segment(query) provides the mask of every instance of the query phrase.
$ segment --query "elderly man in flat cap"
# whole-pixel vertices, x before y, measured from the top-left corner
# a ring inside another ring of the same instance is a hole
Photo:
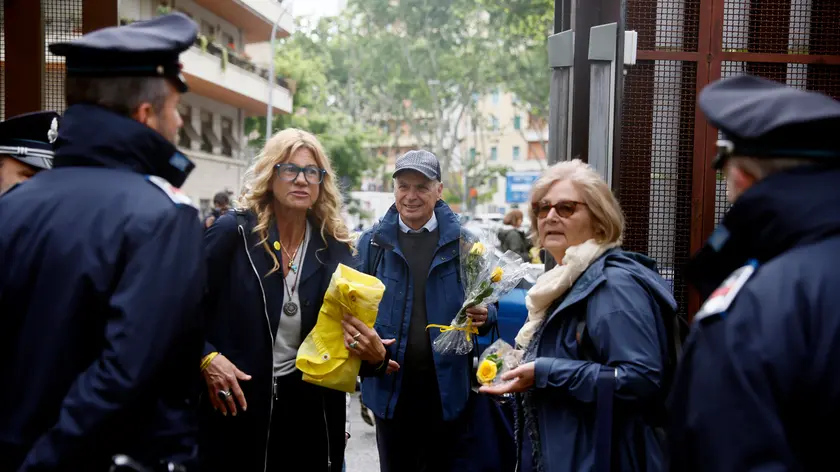
[[[386,286],[386,297],[381,302],[375,327],[382,339],[396,340],[390,347],[393,367],[400,367],[396,375],[365,379],[362,389],[364,404],[375,414],[381,470],[386,472],[449,471],[457,457],[457,443],[466,432],[464,413],[470,393],[471,356],[441,355],[433,352],[432,344],[437,335],[426,330],[428,324],[449,325],[464,301],[464,290],[459,274],[459,241],[463,232],[458,217],[442,199],[441,171],[438,159],[427,150],[409,151],[397,160],[394,178],[395,203],[379,223],[361,236],[358,245],[362,270],[382,280]],[[473,307],[466,311],[481,334],[487,333],[495,320],[495,307]]]
[[[189,466],[195,459],[195,420],[191,385],[198,374],[202,347],[200,303],[204,294],[205,270],[201,226],[196,209],[178,190],[194,166],[173,144],[181,123],[176,107],[187,86],[180,75],[179,54],[191,46],[198,32],[195,23],[182,14],[172,14],[128,26],[100,29],[71,42],[49,45],[54,54],[66,57],[66,109],[55,145],[54,168],[0,197],[0,311],[4,322],[0,334],[0,376],[7,388],[0,389],[0,470],[41,471],[107,471],[113,454],[124,453],[148,467],[174,470],[173,462]]]
[[[57,136],[58,131],[59,115],[54,112],[35,112],[12,117],[0,123],[0,196],[16,185],[30,178],[42,170],[51,169],[53,159],[53,143]]]
[[[840,419],[840,208],[840,102],[819,93],[797,89],[755,77],[743,76],[715,82],[702,91],[698,102],[704,114],[723,134],[715,164],[726,176],[728,199],[734,204],[689,267],[690,277],[706,300],[694,319],[669,406],[672,425],[668,440],[671,450],[672,470],[718,472],[827,470],[836,467],[837,424]]]

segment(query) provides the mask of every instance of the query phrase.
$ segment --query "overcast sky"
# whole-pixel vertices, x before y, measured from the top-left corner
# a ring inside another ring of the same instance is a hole
[[[313,22],[322,16],[335,16],[346,4],[348,0],[292,0],[292,12],[295,17],[309,17]]]

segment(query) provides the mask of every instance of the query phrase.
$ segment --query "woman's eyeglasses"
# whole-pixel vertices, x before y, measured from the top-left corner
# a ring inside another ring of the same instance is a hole
[[[569,218],[574,214],[578,205],[586,205],[585,203],[581,202],[567,200],[563,200],[553,204],[544,201],[532,203],[532,208],[537,217],[541,219],[546,218],[553,207],[558,216],[562,218]]]
[[[286,163],[275,165],[276,171],[279,178],[284,181],[291,182],[295,181],[300,173],[303,173],[306,182],[310,184],[320,184],[323,180],[326,170],[313,166],[309,166],[301,167],[294,164]]]

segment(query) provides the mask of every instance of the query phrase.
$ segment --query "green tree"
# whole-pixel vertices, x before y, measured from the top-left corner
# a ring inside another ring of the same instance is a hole
[[[293,98],[294,110],[292,114],[275,116],[271,129],[278,130],[292,127],[309,131],[318,137],[330,158],[333,168],[341,183],[344,191],[358,188],[363,174],[370,169],[378,167],[380,162],[369,150],[368,143],[376,138],[376,132],[363,123],[357,122],[341,108],[330,105],[330,95],[332,84],[328,74],[331,57],[321,49],[305,29],[292,35],[280,44],[274,66],[278,74],[294,81],[296,86]],[[260,142],[264,142],[265,118],[259,117],[249,121],[246,132],[257,131],[260,136]]]

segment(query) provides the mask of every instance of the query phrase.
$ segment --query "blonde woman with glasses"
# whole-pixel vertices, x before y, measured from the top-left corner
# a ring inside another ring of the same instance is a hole
[[[297,129],[286,129],[271,137],[247,175],[239,209],[223,215],[208,230],[204,239],[208,255],[209,284],[206,302],[207,340],[201,368],[207,391],[202,402],[201,449],[202,471],[242,472],[293,470],[338,472],[342,469],[345,441],[345,393],[305,383],[294,364],[299,346],[315,325],[330,278],[339,263],[354,266],[354,250],[350,234],[341,217],[342,199],[329,160],[315,136]],[[388,364],[385,346],[375,331],[351,319],[358,334],[353,352],[365,361],[363,375],[385,374]]]

